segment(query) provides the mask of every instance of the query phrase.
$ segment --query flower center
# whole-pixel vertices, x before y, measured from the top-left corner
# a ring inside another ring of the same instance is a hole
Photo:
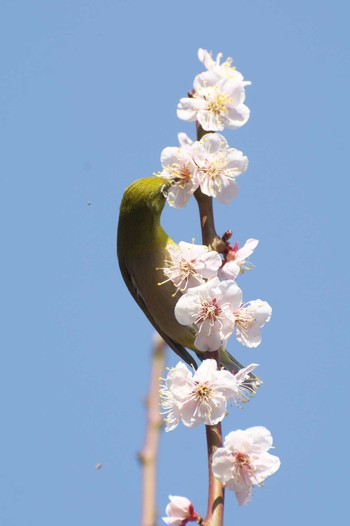
[[[200,168],[200,172],[205,173],[210,179],[214,180],[219,176],[223,174],[225,167],[226,163],[224,160],[218,159],[217,158],[210,161],[207,165],[202,168]]]
[[[194,269],[194,266],[195,260],[187,260],[182,257],[181,258],[179,262],[179,272],[181,276],[188,277],[191,275],[195,275],[196,273]]]
[[[234,312],[235,319],[235,323],[239,326],[242,331],[247,331],[251,326],[255,320],[255,319],[252,315],[248,313],[247,309],[242,308]]]
[[[239,451],[239,452],[234,453],[233,455],[235,459],[238,468],[252,469],[251,468],[249,455]]]
[[[171,164],[173,165],[168,165],[166,168],[172,179],[176,182],[182,187],[191,180],[192,174],[191,170],[188,164],[176,163]]]
[[[214,114],[218,115],[227,113],[227,104],[228,104],[233,101],[232,100],[227,94],[223,93],[217,93],[212,99],[208,101],[207,106],[207,111],[213,112]]]
[[[207,382],[203,383],[200,383],[196,382],[196,386],[193,391],[193,395],[202,402],[208,402],[211,396],[212,392],[212,388]]]
[[[210,322],[212,326],[216,320],[220,317],[222,310],[217,303],[217,299],[215,298],[208,300],[204,300],[201,304],[199,313],[195,323],[201,323],[207,320],[211,321]]]

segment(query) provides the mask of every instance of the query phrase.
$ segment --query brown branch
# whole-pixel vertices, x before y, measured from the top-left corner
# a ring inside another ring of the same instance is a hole
[[[224,487],[220,481],[214,477],[212,470],[212,458],[215,451],[218,447],[222,447],[222,438],[221,423],[214,426],[206,426],[206,433],[208,457],[209,486],[208,495],[208,501],[207,514],[203,523],[203,526],[223,526],[224,501]]]
[[[209,479],[208,488],[208,499],[207,514],[201,526],[223,526],[224,504],[224,495],[225,491],[224,487],[220,481],[214,477],[212,466],[212,458],[214,453],[217,448],[222,447],[222,436],[221,423],[213,426],[206,426],[206,433],[208,460],[208,475]],[[194,194],[198,204],[199,210],[202,235],[202,243],[219,252],[224,252],[227,245],[227,232],[221,239],[216,233],[214,221],[212,197],[207,196],[201,192],[199,187]],[[219,359],[219,351],[207,353],[206,358],[215,358],[219,369],[220,366]],[[197,123],[197,140],[200,140],[207,132]]]
[[[214,132],[204,130],[201,125],[200,125],[198,121],[196,121],[197,141],[201,140],[202,137],[208,133],[212,133]]]
[[[225,241],[216,233],[213,211],[213,202],[212,197],[203,194],[200,187],[194,192],[194,197],[196,198],[199,209],[201,229],[202,231],[202,243],[206,245],[220,253],[224,252],[226,245]],[[204,130],[198,122],[196,123],[197,133],[197,138],[198,142],[206,133],[212,133]]]
[[[215,250],[220,253],[224,252],[226,245],[225,241],[216,233],[214,221],[213,210],[213,203],[212,197],[203,194],[199,187],[194,193],[194,197],[196,198],[199,210],[200,217],[200,221],[202,233],[202,244],[209,246],[213,250]]]
[[[142,466],[142,499],[141,526],[156,526],[156,519],[157,515],[156,508],[156,489],[157,467],[157,457],[160,431],[162,424],[162,420],[159,407],[159,379],[163,374],[165,362],[165,342],[157,333],[154,340],[154,346],[152,358],[151,378],[149,392],[146,402],[147,412],[147,423],[145,441],[145,445],[139,455],[140,462]]]
[[[209,479],[208,490],[208,497],[207,514],[202,524],[204,526],[223,526],[224,504],[224,498],[225,490],[223,484],[214,476],[212,468],[212,457],[217,448],[222,447],[222,435],[221,422],[213,426],[206,426],[207,454],[208,452],[208,475]],[[206,358],[212,358],[216,359],[219,368],[219,351],[206,353]]]

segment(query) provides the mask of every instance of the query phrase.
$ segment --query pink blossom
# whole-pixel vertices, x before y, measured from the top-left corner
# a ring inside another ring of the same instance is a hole
[[[166,508],[166,512],[167,516],[162,518],[165,523],[169,525],[178,526],[185,526],[189,522],[193,521],[196,522],[198,518],[198,514],[194,510],[193,504],[188,498],[180,496],[171,496],[170,494],[169,498],[170,502],[168,504]]]
[[[261,486],[265,479],[276,472],[280,466],[280,461],[278,457],[270,454],[268,450],[273,447],[273,442],[271,434],[269,430],[262,426],[257,426],[242,430],[233,431],[226,436],[224,442],[224,447],[217,449],[213,455],[212,466],[215,477],[223,483],[225,487],[234,491],[238,500],[239,504],[246,504],[250,502],[252,494],[252,489],[254,485]]]

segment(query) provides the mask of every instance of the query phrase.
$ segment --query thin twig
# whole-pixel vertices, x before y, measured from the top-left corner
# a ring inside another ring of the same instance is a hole
[[[156,526],[157,517],[156,502],[157,457],[160,431],[162,424],[162,419],[159,410],[159,379],[163,374],[165,363],[165,341],[156,333],[154,340],[154,347],[152,357],[152,362],[150,386],[148,396],[146,400],[147,414],[147,423],[145,441],[144,447],[140,453],[139,458],[142,465],[142,499],[141,526]]]

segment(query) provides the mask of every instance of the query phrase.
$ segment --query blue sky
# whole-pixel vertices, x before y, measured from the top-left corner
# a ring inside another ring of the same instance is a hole
[[[184,131],[194,138],[194,125],[176,119],[176,102],[191,88],[194,75],[203,70],[196,57],[198,46],[234,57],[236,66],[253,85],[246,90],[252,117],[243,129],[224,132],[230,144],[248,155],[251,167],[239,180],[240,195],[229,207],[214,203],[218,232],[231,228],[240,242],[252,236],[261,240],[253,260],[257,268],[240,280],[245,299],[263,298],[271,303],[274,313],[258,350],[248,350],[231,341],[229,348],[243,363],[259,362],[264,384],[257,396],[241,411],[232,409],[223,431],[263,424],[272,431],[283,467],[255,495],[251,506],[238,508],[232,493],[227,493],[226,524],[258,522],[271,525],[328,524],[347,514],[348,453],[348,413],[347,394],[349,337],[347,331],[348,271],[348,184],[347,169],[349,105],[348,3],[342,0],[281,2],[277,0],[168,2],[1,0],[0,7],[0,145],[2,253],[2,343],[0,395],[1,403],[0,524],[6,526],[56,526],[138,524],[140,475],[136,457],[143,441],[145,415],[142,403],[147,389],[152,329],[129,295],[119,274],[115,253],[116,226],[121,195],[130,182],[160,169],[159,154],[164,147],[177,144],[177,132]],[[178,429],[162,437],[159,479],[159,510],[162,515],[169,494],[186,495],[194,501],[199,512],[205,511],[206,475],[204,430]],[[185,210],[165,209],[164,226],[176,241],[200,238],[196,206],[192,201]],[[177,363],[169,351],[168,364]],[[96,462],[103,463],[103,469],[95,471]]]

